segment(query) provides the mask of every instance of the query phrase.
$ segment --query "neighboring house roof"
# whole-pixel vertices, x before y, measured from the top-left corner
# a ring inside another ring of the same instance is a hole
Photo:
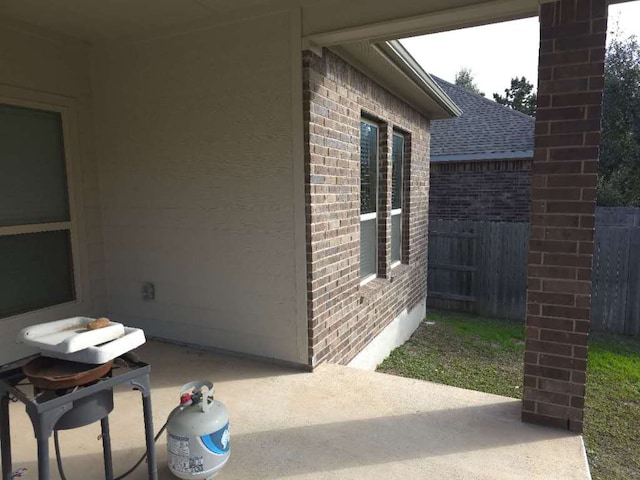
[[[535,118],[507,107],[432,75],[431,76],[447,95],[459,106],[463,113],[459,118],[431,121],[431,162],[514,159],[523,158],[533,158]]]
[[[337,45],[330,48],[345,60],[430,119],[446,119],[458,116],[462,113],[459,107],[446,94],[434,79],[427,73],[420,66],[398,40],[385,41],[387,42],[372,43],[363,41]]]

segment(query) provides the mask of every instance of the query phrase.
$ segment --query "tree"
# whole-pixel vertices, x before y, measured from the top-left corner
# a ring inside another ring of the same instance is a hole
[[[602,120],[602,131],[597,196],[597,204],[610,206],[629,205],[640,206],[640,45],[634,35],[623,39],[619,33],[612,40],[607,50],[605,64],[605,78]]]
[[[504,97],[494,92],[493,97],[496,102],[531,116],[535,116],[537,96],[533,90],[534,86],[523,76],[519,78],[516,77],[511,79],[511,84],[510,88],[504,90],[505,94]]]
[[[485,96],[484,92],[481,92],[475,83],[472,70],[469,68],[465,68],[463,67],[456,73],[455,78],[455,84],[481,96]]]

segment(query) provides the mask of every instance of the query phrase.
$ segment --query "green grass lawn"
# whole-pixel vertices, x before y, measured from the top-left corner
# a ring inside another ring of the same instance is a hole
[[[522,367],[524,351],[524,326],[513,322],[440,312],[431,312],[409,341],[392,352],[391,356],[378,367],[379,371],[517,398],[522,396]],[[640,340],[617,335],[591,334],[589,348],[586,411],[584,437],[592,475],[595,480],[640,479]]]

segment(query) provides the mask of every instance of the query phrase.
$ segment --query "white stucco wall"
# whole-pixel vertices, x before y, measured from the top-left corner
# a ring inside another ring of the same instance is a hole
[[[303,158],[294,155],[295,110],[292,99],[298,87],[293,85],[296,47],[292,43],[299,28],[289,13],[279,13],[131,44],[95,48],[91,79],[95,96],[96,126],[103,210],[109,316],[116,320],[142,327],[153,336],[300,363],[307,363],[307,335],[304,272],[296,268],[296,251],[302,253],[300,264],[304,264],[304,244],[296,244],[295,224],[304,229],[304,220],[296,222],[294,182],[302,199],[303,178],[294,162],[302,166]],[[140,291],[144,281],[155,282],[156,300],[143,302]]]
[[[88,48],[81,42],[56,37],[35,29],[21,28],[0,24],[0,104],[5,97],[9,101],[29,102],[38,104],[42,107],[68,105],[71,121],[69,125],[70,145],[65,145],[72,164],[70,183],[75,197],[71,205],[71,213],[76,225],[76,276],[78,301],[0,320],[0,364],[28,354],[29,350],[16,344],[15,339],[20,329],[27,325],[80,315],[101,315],[106,310],[105,297],[104,265],[102,251],[101,214],[99,206],[99,195],[92,136],[93,132],[90,96]]]

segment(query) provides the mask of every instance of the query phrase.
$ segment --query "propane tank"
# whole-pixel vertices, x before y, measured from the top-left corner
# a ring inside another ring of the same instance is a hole
[[[223,404],[213,398],[214,389],[212,382],[192,382],[183,386],[180,392],[180,400],[181,404],[172,411],[167,422],[167,435],[168,465],[171,472],[179,478],[186,480],[207,480],[213,478],[219,472],[229,459],[230,449],[229,417],[227,409]],[[206,386],[206,392],[202,391]]]

